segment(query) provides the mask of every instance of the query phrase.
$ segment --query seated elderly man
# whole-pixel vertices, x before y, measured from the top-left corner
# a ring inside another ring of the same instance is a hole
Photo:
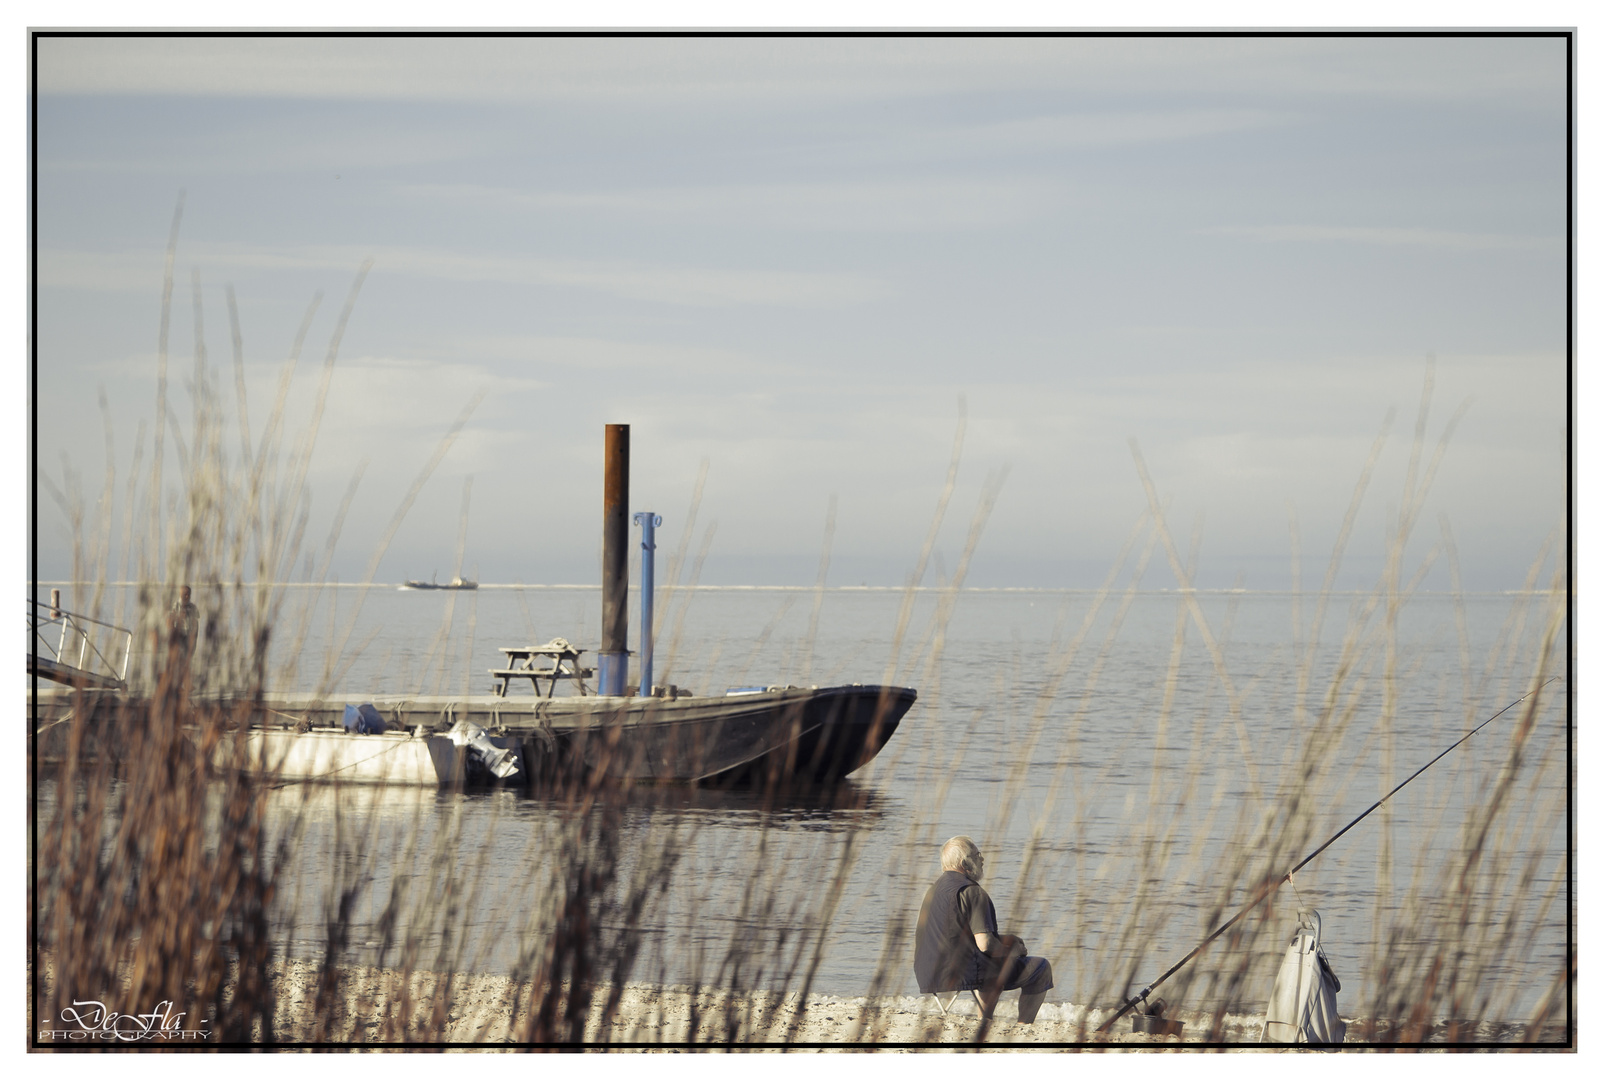
[[[993,901],[978,883],[983,874],[984,857],[968,836],[955,836],[941,847],[942,875],[931,885],[923,901],[916,928],[915,969],[921,993],[979,990],[982,1015],[990,1017],[1002,992],[1020,989],[1018,1022],[1031,1024],[1053,982],[1050,964],[1045,958],[1028,956],[1024,942],[1018,937],[999,933]]]

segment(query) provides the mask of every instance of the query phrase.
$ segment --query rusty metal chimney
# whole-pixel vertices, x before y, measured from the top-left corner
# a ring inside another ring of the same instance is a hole
[[[598,670],[598,690],[602,695],[621,696],[625,693],[628,663],[627,632],[629,464],[629,424],[610,424],[605,426],[602,593],[602,623]]]

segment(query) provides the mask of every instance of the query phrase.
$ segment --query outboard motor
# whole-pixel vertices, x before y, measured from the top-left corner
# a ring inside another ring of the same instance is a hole
[[[345,705],[343,715],[343,726],[346,731],[364,735],[369,734],[383,734],[387,726],[384,720],[371,703],[364,703],[359,706]]]
[[[481,764],[495,777],[504,779],[519,773],[518,756],[514,750],[496,747],[490,740],[484,729],[478,725],[465,720],[458,720],[447,734],[455,745],[466,748],[471,759]]]

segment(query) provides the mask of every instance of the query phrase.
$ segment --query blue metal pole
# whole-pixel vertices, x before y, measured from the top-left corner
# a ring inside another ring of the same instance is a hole
[[[634,513],[634,521],[642,527],[641,600],[641,627],[640,642],[641,662],[638,696],[651,697],[652,690],[653,636],[652,632],[655,555],[655,528],[663,523],[660,516],[648,511]]]

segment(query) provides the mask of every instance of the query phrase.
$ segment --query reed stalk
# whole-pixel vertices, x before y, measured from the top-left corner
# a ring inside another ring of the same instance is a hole
[[[1423,676],[1400,622],[1435,558],[1444,557],[1459,589],[1452,532],[1413,566],[1405,560],[1458,415],[1427,455],[1429,375],[1380,580],[1352,605],[1339,641],[1325,644],[1338,569],[1387,435],[1388,420],[1363,466],[1318,594],[1304,596],[1296,514],[1289,515],[1294,581],[1291,633],[1259,672],[1233,667],[1236,606],[1214,619],[1195,588],[1201,528],[1183,557],[1140,449],[1131,447],[1146,505],[1097,591],[1071,599],[1044,664],[997,683],[985,708],[964,706],[943,681],[968,572],[1004,477],[986,479],[952,576],[941,574],[937,543],[958,483],[965,426],[963,411],[930,528],[888,630],[884,678],[920,686],[919,708],[884,755],[817,814],[833,832],[796,828],[796,792],[749,792],[752,828],[715,837],[695,791],[664,792],[576,777],[533,792],[399,796],[380,790],[281,784],[270,762],[250,759],[245,730],[267,722],[264,693],[306,678],[300,649],[316,619],[332,620],[315,682],[332,691],[364,648],[359,601],[340,618],[315,588],[289,606],[288,572],[304,561],[311,582],[325,581],[359,471],[316,558],[306,550],[308,470],[340,342],[368,267],[359,270],[329,345],[312,416],[285,458],[287,388],[317,301],[291,347],[274,405],[250,437],[238,312],[228,291],[240,450],[234,454],[206,353],[197,279],[194,410],[187,432],[169,407],[165,372],[173,255],[169,245],[152,462],[143,472],[141,428],[114,544],[110,422],[101,518],[86,515],[76,473],[47,483],[72,527],[75,603],[102,612],[112,566],[134,569],[135,684],[148,707],[69,727],[60,766],[33,779],[33,1017],[43,1023],[88,1000],[145,1007],[164,1000],[219,1041],[249,1045],[489,1043],[503,1045],[785,1046],[802,1041],[825,1009],[850,1015],[840,1045],[990,1043],[1005,1036],[1006,1003],[992,1022],[956,1021],[897,997],[910,969],[912,926],[957,778],[980,741],[1006,739],[1005,767],[983,819],[963,828],[993,852],[1024,838],[995,891],[1004,921],[1055,963],[1060,1021],[1078,1044],[1108,1045],[1098,1023],[1173,960],[1167,942],[1198,940],[1256,895],[1269,899],[1162,991],[1198,1034],[1224,1040],[1263,1004],[1296,906],[1344,902],[1345,876],[1316,864],[1283,889],[1279,877],[1328,832],[1344,801],[1404,769],[1405,691]],[[1369,954],[1343,975],[1359,989],[1351,1039],[1377,1044],[1570,1038],[1574,955],[1560,960],[1531,1012],[1516,1014],[1518,988],[1500,983],[1556,920],[1574,917],[1564,862],[1569,688],[1534,693],[1508,726],[1488,729],[1490,772],[1466,754],[1376,823],[1380,849]],[[1460,672],[1444,674],[1440,737],[1564,668],[1566,564],[1553,544],[1532,564],[1527,591],[1478,669],[1461,598],[1456,615]],[[1121,717],[1107,676],[1156,557],[1178,589],[1168,654],[1151,673],[1155,710],[1125,717],[1143,798],[1114,761],[1091,770],[1087,729]],[[728,642],[742,679],[780,647],[806,680],[817,666],[836,508],[832,497],[804,632],[789,637],[790,595],[749,648]],[[703,464],[661,608],[663,681],[690,649],[691,607],[715,531],[710,525],[685,572],[708,468]],[[877,857],[870,795],[882,777],[912,778],[914,832]],[[842,1007],[817,991],[828,958],[844,946],[874,959],[861,1002]],[[456,652],[449,608],[418,682],[470,684],[471,647]],[[473,410],[469,403],[401,503],[363,577],[370,584],[385,546]],[[202,630],[191,642],[174,633],[170,610],[178,583],[194,585]],[[884,925],[870,927],[864,878],[883,883]],[[170,503],[163,468],[169,441],[183,477]],[[299,873],[315,857],[327,868],[315,896]],[[932,595],[920,589],[933,561],[941,579]],[[662,985],[688,969],[692,986]]]

